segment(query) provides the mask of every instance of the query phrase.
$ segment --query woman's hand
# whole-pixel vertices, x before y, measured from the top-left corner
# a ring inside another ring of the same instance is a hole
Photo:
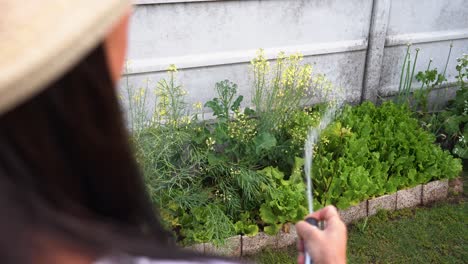
[[[314,264],[335,263],[339,264],[346,263],[346,253],[347,231],[346,226],[340,218],[336,208],[333,206],[328,206],[307,216],[307,218],[312,217],[320,221],[325,221],[325,226],[324,230],[320,230],[316,227],[311,225],[305,221],[301,221],[296,224],[296,229],[300,240],[298,244],[299,249],[298,264],[304,264],[305,260],[305,251],[309,254],[313,260]]]

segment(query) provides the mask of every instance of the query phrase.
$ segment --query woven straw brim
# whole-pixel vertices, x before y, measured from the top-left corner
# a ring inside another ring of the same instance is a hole
[[[110,29],[129,8],[130,0],[80,0],[76,1],[64,0],[29,0],[25,1],[13,0],[0,0],[0,7],[1,12],[0,19],[0,115],[29,99],[41,91],[51,82],[60,77],[101,41]]]

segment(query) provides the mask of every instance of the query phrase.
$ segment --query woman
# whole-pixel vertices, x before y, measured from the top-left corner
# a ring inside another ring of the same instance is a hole
[[[130,6],[129,1],[115,0],[53,0],[31,1],[3,0],[0,4],[0,139],[0,208],[2,212],[0,223],[0,257],[2,263],[222,263],[229,263],[224,260],[205,257],[177,249],[161,226],[148,198],[139,172],[128,143],[128,137],[122,119],[114,86],[118,80],[124,63]],[[312,255],[316,263],[340,263],[345,262],[346,230],[333,206],[313,214],[315,218],[327,221],[327,229],[321,231],[303,222],[296,224],[299,235],[305,242],[307,252]],[[298,262],[305,262],[302,253]]]

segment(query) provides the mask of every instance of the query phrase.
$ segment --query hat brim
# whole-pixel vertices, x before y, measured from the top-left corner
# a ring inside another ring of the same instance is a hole
[[[60,0],[23,1],[11,0],[6,0],[1,3],[2,13],[0,21],[0,114],[10,110],[40,92],[50,83],[62,75],[80,60],[85,54],[102,41],[106,34],[110,29],[129,8],[130,2],[126,0],[82,0],[78,1]]]

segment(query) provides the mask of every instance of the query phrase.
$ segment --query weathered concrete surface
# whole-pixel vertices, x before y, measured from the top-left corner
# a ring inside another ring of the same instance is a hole
[[[455,81],[456,72],[455,67],[456,63],[456,58],[468,52],[468,40],[467,36],[468,28],[468,21],[466,17],[468,13],[468,6],[465,0],[443,1],[445,0],[430,0],[426,1],[421,5],[421,1],[391,0],[390,12],[387,30],[384,57],[383,61],[379,93],[382,96],[387,96],[398,91],[402,66],[408,43],[413,44],[411,48],[411,58],[413,61],[415,54],[415,49],[420,47],[415,73],[426,70],[430,59],[432,58],[431,69],[437,68],[439,73],[443,72],[446,64],[450,43],[453,42],[453,47],[450,59],[448,63],[446,75],[449,82]],[[412,88],[416,89],[422,86],[414,78]],[[439,100],[444,97],[438,97]]]
[[[439,73],[442,73],[444,69],[451,42],[453,42],[452,54],[447,67],[446,75],[449,83],[456,83],[455,77],[457,74],[455,68],[457,63],[455,59],[468,51],[468,39],[458,39],[451,41],[446,41],[413,43],[411,50],[412,60],[415,55],[415,49],[419,48],[420,50],[415,70],[415,74],[426,69],[431,58],[433,60],[430,69],[437,68]],[[381,80],[378,92],[380,96],[388,97],[394,95],[398,92],[402,66],[407,49],[406,45],[386,46],[383,60]],[[445,97],[449,98],[454,96],[454,89],[447,89],[443,88],[432,91],[429,100],[429,104],[441,104],[445,102]],[[412,91],[420,89],[421,84],[415,78],[412,83]],[[435,106],[436,110],[439,107]]]
[[[468,28],[468,21],[465,16],[468,12],[468,7],[465,0],[453,0],[449,1],[441,0],[425,0],[423,5],[421,1],[392,0],[390,12],[390,16],[388,28],[388,35],[403,34],[407,34],[423,32],[441,31],[464,28]]]
[[[164,70],[171,64],[180,65],[179,80],[188,92],[186,100],[190,106],[198,101],[205,102],[215,96],[214,84],[220,80],[229,79],[237,83],[239,93],[245,96],[243,107],[250,104],[252,78],[249,68],[249,63],[258,48],[264,48],[268,54],[276,54],[279,50],[304,53],[306,61],[314,64],[317,72],[323,73],[331,80],[340,96],[350,102],[394,95],[398,88],[403,60],[407,43],[413,43],[413,57],[415,47],[421,48],[415,73],[426,69],[429,58],[433,58],[432,66],[442,71],[445,65],[449,44],[453,41],[453,48],[446,75],[449,82],[454,82],[456,58],[468,52],[468,24],[467,20],[468,8],[465,0],[427,0],[423,6],[418,1],[394,0],[349,0],[326,1],[302,0],[252,1],[138,0],[141,5],[136,5],[131,21],[128,58],[128,84],[132,90],[146,86],[146,79],[152,79],[152,88],[165,75]],[[430,100],[444,98],[434,93]],[[127,84],[126,79],[120,86],[124,91]],[[413,88],[420,87],[415,79]]]
[[[365,201],[355,206],[352,206],[345,210],[339,210],[339,212],[340,216],[345,223],[348,224],[356,220],[364,218],[367,216],[367,201]]]
[[[148,5],[136,6],[131,19],[129,55],[129,59],[134,60],[140,59],[176,57],[197,54],[211,54],[228,50],[234,51],[294,45],[300,45],[367,38],[372,4],[372,0],[356,0],[351,2],[346,0],[330,1],[290,0],[268,1],[252,0],[254,1],[224,1],[197,3],[184,3],[161,5]]]
[[[242,255],[252,255],[259,252],[263,249],[268,247],[269,248],[275,248],[277,243],[277,237],[275,236],[270,236],[262,232],[260,232],[256,235],[251,237],[247,236],[242,236]]]
[[[377,210],[382,210],[391,211],[396,210],[397,202],[397,198],[396,194],[386,195],[369,200],[368,201],[368,216],[376,215],[375,214],[379,211]]]
[[[190,106],[198,101],[205,102],[215,96],[215,83],[227,79],[238,84],[238,90],[245,98],[242,106],[250,106],[252,76],[249,63],[259,48],[265,49],[266,53],[276,55],[280,51],[285,51],[289,54],[300,52],[305,56],[304,62],[313,64],[316,72],[324,74],[331,80],[338,94],[351,102],[358,102],[361,98],[362,85],[372,5],[372,0],[338,1],[285,0],[273,1],[219,1],[178,3],[166,4],[151,4],[151,0],[144,0],[145,5],[137,5],[132,16],[130,28],[127,74],[129,78],[122,81],[120,87],[124,91],[127,85],[134,89],[145,87],[148,77],[152,80],[151,89],[165,75],[164,71],[171,64],[179,65],[178,79],[188,93],[186,100]],[[275,57],[268,55],[270,59]]]
[[[282,248],[287,247],[296,243],[297,237],[297,233],[294,225],[292,224],[286,224],[283,228],[276,236],[276,248]]]
[[[237,236],[231,237],[227,239],[226,240],[224,245],[218,247],[210,243],[204,243],[204,253],[208,255],[215,255],[231,257],[240,257],[241,255],[241,236],[239,235]]]
[[[429,203],[445,199],[448,195],[448,180],[444,180],[434,181],[426,184],[424,185],[423,186],[422,198],[423,204],[429,204]]]
[[[362,100],[370,100],[375,102],[377,98],[380,85],[380,81],[382,72],[382,64],[384,53],[384,49],[390,11],[391,0],[376,0],[374,3],[369,35],[368,51],[366,61],[365,75],[362,94]]]
[[[205,251],[205,244],[203,243],[199,243],[201,244],[196,244],[191,246],[185,247],[185,249],[195,252],[200,253],[204,253]]]
[[[457,178],[449,180],[449,193],[451,194],[455,194],[455,195],[463,193],[463,180],[461,177],[457,177]]]
[[[399,210],[405,208],[413,207],[421,204],[422,202],[422,185],[417,185],[415,187],[403,190],[398,191],[397,194],[397,210]]]

